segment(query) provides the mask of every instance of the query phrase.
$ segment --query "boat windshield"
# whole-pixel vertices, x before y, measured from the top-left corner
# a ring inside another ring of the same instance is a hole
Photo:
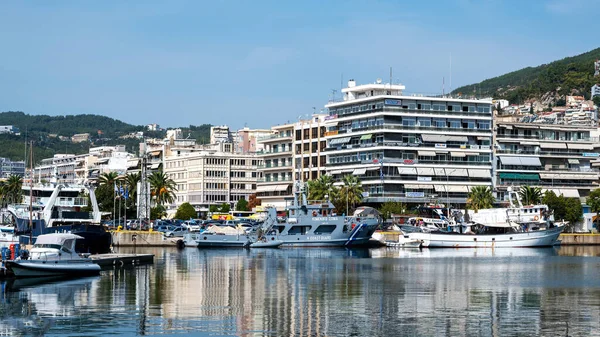
[[[60,250],[62,246],[58,244],[34,244],[33,248],[51,248]]]

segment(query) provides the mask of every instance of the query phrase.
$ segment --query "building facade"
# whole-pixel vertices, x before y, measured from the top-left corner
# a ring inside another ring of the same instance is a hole
[[[295,133],[293,124],[286,124],[272,127],[272,134],[268,136],[260,138],[258,141],[263,150],[256,153],[263,163],[258,167],[259,177],[257,184],[256,194],[264,206],[268,205],[276,207],[278,211],[283,211],[293,198],[292,189],[292,185],[294,174],[294,148],[293,144]]]
[[[7,158],[0,158],[0,178],[7,178],[11,176],[11,175],[15,175],[23,177],[25,176],[25,161],[13,161]]]
[[[339,181],[345,175],[352,174],[358,177],[366,192],[364,200],[367,204],[389,201],[397,201],[409,204],[438,203],[449,203],[453,205],[462,205],[466,203],[468,193],[473,186],[492,186],[492,101],[439,97],[409,96],[403,95],[404,86],[378,83],[357,86],[352,79],[343,91],[344,101],[327,103],[330,119],[326,136],[327,172]]]

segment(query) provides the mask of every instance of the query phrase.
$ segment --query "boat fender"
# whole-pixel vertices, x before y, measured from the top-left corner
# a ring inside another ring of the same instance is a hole
[[[353,223],[352,222],[351,229],[354,229],[356,225],[357,224]]]
[[[185,243],[182,239],[178,239],[180,240],[177,240],[176,244],[178,249],[183,249],[185,247]]]
[[[540,218],[537,216],[538,215],[534,216],[534,221],[536,221]]]

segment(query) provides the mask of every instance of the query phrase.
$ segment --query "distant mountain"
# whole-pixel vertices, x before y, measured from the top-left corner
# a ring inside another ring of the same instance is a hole
[[[529,67],[486,80],[479,83],[463,86],[454,90],[453,94],[460,93],[465,96],[489,97],[506,99],[513,103],[522,103],[528,100],[535,100],[544,105],[553,104],[562,99],[567,95],[580,95],[590,99],[590,90],[592,86],[600,81],[599,77],[594,78],[594,61],[600,59],[600,47],[593,50],[576,56],[570,57],[535,67]]]
[[[34,141],[34,162],[38,163],[42,159],[51,157],[55,154],[60,153],[82,154],[87,153],[90,147],[100,146],[125,145],[128,152],[138,154],[140,140],[136,138],[118,138],[134,132],[143,131],[146,138],[165,138],[166,131],[146,131],[145,126],[133,125],[109,117],[88,114],[60,116],[33,115],[13,111],[0,113],[0,125],[11,125],[20,129],[20,135],[0,134],[0,157],[6,157],[12,160],[25,160],[25,142]],[[200,143],[207,143],[210,136],[210,125],[206,124],[197,126],[182,127],[183,135],[197,140]],[[90,142],[74,143],[69,140],[71,136],[83,133],[90,133]],[[69,137],[68,140],[61,140],[60,137]]]

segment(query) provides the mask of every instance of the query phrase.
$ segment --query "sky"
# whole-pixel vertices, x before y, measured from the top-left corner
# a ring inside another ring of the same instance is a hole
[[[197,0],[141,1],[0,1],[0,111],[22,111],[29,114],[67,115],[72,114],[99,114],[137,125],[159,123],[163,128],[205,124],[228,125],[232,128],[264,128],[296,120],[322,110],[334,93],[339,97],[341,85],[354,78],[358,84],[371,83],[379,78],[388,83],[392,68],[392,82],[405,84],[407,93],[435,94],[529,66],[534,66],[588,51],[600,46],[595,14],[600,6],[600,0],[461,0],[279,1],[203,1]]]

